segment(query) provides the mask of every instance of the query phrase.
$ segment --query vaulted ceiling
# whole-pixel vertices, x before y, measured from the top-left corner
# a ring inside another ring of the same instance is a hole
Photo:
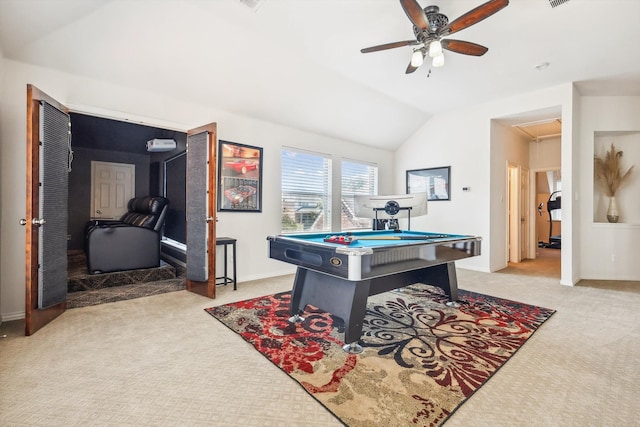
[[[431,69],[427,63],[413,74],[404,74],[412,52],[409,46],[362,55],[359,49],[377,44],[413,39],[412,24],[396,0],[0,0],[0,48],[5,58],[153,92],[300,129],[379,147],[396,148],[432,116],[442,111],[574,81],[582,94],[640,95],[640,59],[637,44],[640,39],[640,0],[571,0],[553,8],[548,0],[512,0],[510,5],[489,18],[455,34],[455,38],[488,46],[489,52],[478,58],[445,51],[446,66]],[[418,0],[423,8],[435,2],[451,20],[482,4],[484,0]],[[547,118],[534,115],[517,118],[522,123]],[[536,66],[549,63],[543,70]]]

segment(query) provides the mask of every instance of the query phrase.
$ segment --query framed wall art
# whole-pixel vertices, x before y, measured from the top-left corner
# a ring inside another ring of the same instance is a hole
[[[450,200],[450,166],[443,167],[420,169],[406,171],[406,190],[407,194],[426,192],[428,201]]]
[[[227,141],[219,140],[218,155],[218,211],[253,212],[261,212],[262,208],[261,200],[262,196],[262,166],[263,152],[262,148]]]

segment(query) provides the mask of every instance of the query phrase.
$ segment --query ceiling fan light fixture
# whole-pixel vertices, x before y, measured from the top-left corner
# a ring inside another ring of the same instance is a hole
[[[413,52],[411,59],[411,66],[416,68],[421,66],[422,65],[424,60],[424,56],[422,50],[420,49],[415,49]]]
[[[435,40],[430,43],[429,48],[429,55],[431,58],[435,58],[437,56],[442,54],[442,46],[439,40]]]
[[[459,54],[475,56],[482,56],[488,51],[487,47],[471,42],[460,40],[450,40],[449,36],[473,25],[491,16],[505,7],[509,4],[509,0],[489,0],[477,7],[460,16],[451,22],[446,15],[440,13],[438,6],[433,5],[422,8],[418,0],[400,0],[400,4],[412,25],[412,28],[415,38],[411,40],[406,40],[382,44],[361,49],[361,53],[368,53],[409,46],[413,46],[413,53],[410,64],[406,68],[405,74],[410,74],[416,71],[417,67],[423,64],[424,60],[428,55],[433,67],[442,67],[444,63],[443,49]],[[551,1],[570,1],[568,0],[547,0]],[[444,43],[440,40],[445,39]]]
[[[434,57],[433,56],[432,65],[434,68],[441,67],[443,66],[445,62],[444,55],[442,52],[440,54]]]

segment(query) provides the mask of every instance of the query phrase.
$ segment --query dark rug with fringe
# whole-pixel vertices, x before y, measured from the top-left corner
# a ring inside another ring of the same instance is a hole
[[[471,292],[460,290],[461,305],[457,308],[446,306],[447,298],[438,287],[416,284],[369,298],[361,341],[365,352],[356,355],[343,352],[344,322],[328,313],[308,306],[303,323],[289,324],[290,291],[205,309],[213,316],[254,346],[257,350],[297,382],[346,426],[439,426],[512,357],[531,335],[553,314],[554,310]]]

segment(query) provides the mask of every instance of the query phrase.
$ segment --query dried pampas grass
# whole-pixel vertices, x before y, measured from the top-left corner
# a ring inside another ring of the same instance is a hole
[[[604,158],[594,157],[594,170],[596,182],[600,184],[608,197],[613,197],[630,175],[634,167],[633,165],[622,175],[621,159],[623,155],[623,151],[617,151],[612,142],[610,150],[606,152]]]

